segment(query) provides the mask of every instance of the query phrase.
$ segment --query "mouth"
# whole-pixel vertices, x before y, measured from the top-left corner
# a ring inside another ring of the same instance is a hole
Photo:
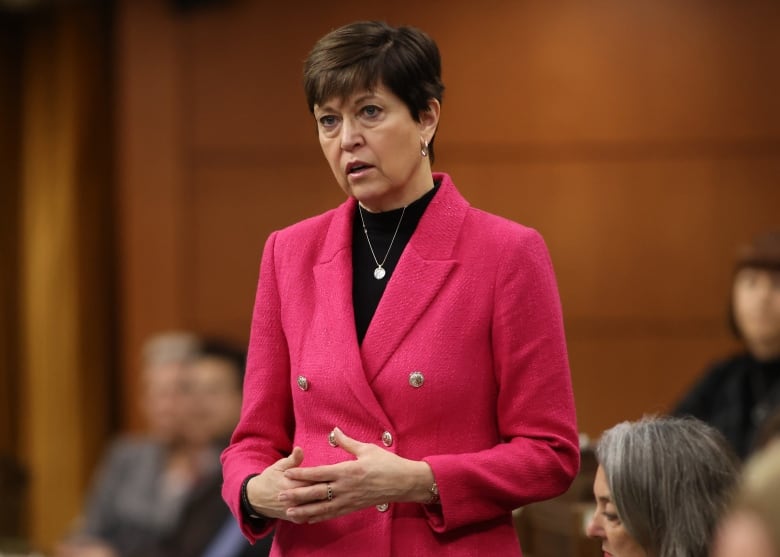
[[[346,172],[347,176],[356,176],[361,174],[374,167],[367,163],[360,161],[354,161],[347,164],[346,168]]]

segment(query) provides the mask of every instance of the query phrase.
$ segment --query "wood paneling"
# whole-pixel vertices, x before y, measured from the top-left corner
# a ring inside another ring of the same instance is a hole
[[[20,437],[18,452],[29,475],[28,507],[30,511],[28,531],[33,547],[47,553],[64,534],[79,511],[89,475],[114,424],[110,389],[114,358],[113,300],[111,191],[109,187],[112,150],[107,124],[110,120],[104,14],[79,8],[29,19],[23,35],[24,55],[19,135],[19,182],[5,185],[18,191],[18,233],[19,279],[17,331],[19,358],[19,386],[14,423]]]
[[[21,62],[19,58],[22,42],[22,35],[18,30],[17,21],[10,17],[1,17],[0,22],[0,80],[4,84],[0,89],[0,270],[0,352],[0,457],[10,457],[18,453],[20,433],[16,417],[19,412],[19,348],[18,317],[19,311],[17,295],[19,284],[19,219],[18,210],[19,150],[21,91]]]
[[[420,26],[437,39],[443,55],[445,92],[435,168],[449,171],[472,204],[538,228],[545,235],[556,266],[565,313],[580,426],[592,437],[618,421],[667,408],[712,359],[734,348],[724,323],[731,262],[736,247],[757,232],[779,225],[776,208],[780,206],[780,77],[775,68],[780,51],[780,6],[775,2],[682,1],[526,2],[395,2],[290,3],[269,8],[264,2],[227,2],[177,17],[158,2],[125,0],[119,16],[121,207],[123,218],[123,339],[126,393],[133,393],[137,351],[143,338],[161,328],[184,327],[246,340],[260,252],[268,232],[336,205],[342,198],[321,156],[300,85],[300,64],[315,40],[329,29],[353,19],[377,18]],[[137,415],[128,410],[125,424],[137,427]]]

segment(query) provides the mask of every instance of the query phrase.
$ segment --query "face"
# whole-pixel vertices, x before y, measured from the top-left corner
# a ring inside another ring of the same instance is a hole
[[[241,389],[237,375],[230,362],[219,358],[208,357],[199,359],[190,367],[192,400],[189,428],[192,441],[202,443],[209,443],[229,436],[239,421],[242,400]]]
[[[763,524],[757,516],[746,511],[741,511],[734,514],[725,519],[718,531],[713,546],[712,557],[780,557],[777,553],[773,551],[768,533]]]
[[[733,294],[735,320],[748,346],[757,358],[767,360],[780,355],[780,271],[747,267],[740,270],[735,276]]]
[[[638,543],[625,528],[618,514],[609,489],[603,469],[599,466],[595,477],[593,490],[596,501],[596,510],[587,528],[588,536],[602,540],[602,546],[605,556],[618,557],[647,557],[647,553]]]
[[[438,122],[440,106],[437,100],[429,101],[429,110],[420,114],[420,122],[415,121],[403,101],[380,83],[374,90],[357,92],[345,99],[333,98],[314,106],[314,115],[317,122],[318,134],[322,150],[338,183],[347,195],[355,197],[368,211],[379,212],[400,208],[419,198],[433,187],[429,158],[421,155],[421,142],[428,143],[434,135]]]
[[[183,364],[178,363],[157,365],[144,370],[143,381],[142,408],[151,434],[165,443],[178,439],[182,434],[185,418],[184,413],[187,406],[190,393]]]

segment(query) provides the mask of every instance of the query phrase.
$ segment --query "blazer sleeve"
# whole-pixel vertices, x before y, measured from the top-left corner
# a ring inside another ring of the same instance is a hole
[[[275,260],[275,249],[277,233],[272,233],[266,243],[261,262],[258,284],[252,319],[243,394],[243,402],[240,420],[232,436],[230,445],[224,450],[221,456],[224,480],[222,495],[241,527],[243,533],[252,541],[262,538],[272,531],[276,521],[272,520],[264,521],[260,526],[251,524],[241,512],[240,490],[243,480],[249,475],[259,473],[279,459],[289,455],[292,449],[293,427],[293,416],[289,378],[290,365],[287,344],[281,321],[281,298]]]
[[[430,525],[435,531],[445,532],[462,526],[505,516],[508,511],[533,502],[555,497],[568,489],[579,468],[579,447],[574,403],[559,296],[550,258],[541,236],[531,229],[523,229],[508,240],[496,269],[494,309],[491,332],[494,367],[498,388],[497,423],[502,442],[491,448],[475,453],[433,455],[424,459],[431,467],[439,489],[441,507],[425,506]]]

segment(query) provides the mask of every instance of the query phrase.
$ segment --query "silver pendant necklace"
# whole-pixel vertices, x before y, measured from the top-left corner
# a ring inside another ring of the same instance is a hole
[[[364,233],[367,240],[370,251],[377,266],[373,271],[373,275],[376,280],[382,280],[386,275],[386,271],[383,266],[388,258],[391,249],[398,232],[406,210],[407,206],[404,206],[393,236],[384,257],[380,263],[376,256],[371,243],[370,240],[360,204],[358,202],[358,207]]]

